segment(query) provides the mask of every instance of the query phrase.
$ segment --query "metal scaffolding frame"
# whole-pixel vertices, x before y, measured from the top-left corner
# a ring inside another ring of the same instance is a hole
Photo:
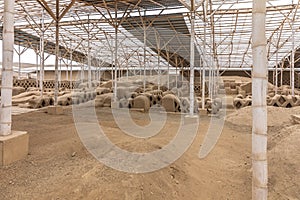
[[[216,92],[217,79],[219,70],[225,71],[239,68],[243,69],[252,67],[251,33],[251,5],[252,1],[248,0],[209,0],[195,1],[195,18],[191,17],[191,1],[161,1],[155,0],[117,1],[105,0],[101,1],[87,0],[76,0],[72,1],[62,0],[53,1],[35,0],[16,0],[15,11],[15,44],[34,49],[40,55],[40,81],[43,80],[43,52],[54,55],[60,52],[62,60],[68,68],[68,76],[73,79],[72,70],[73,61],[91,68],[87,79],[92,79],[92,73],[96,73],[111,67],[115,70],[116,75],[113,79],[121,75],[121,70],[126,69],[128,74],[134,74],[138,71],[142,72],[148,70],[172,70],[177,74],[179,70],[183,71],[190,67],[191,55],[191,27],[194,22],[195,52],[195,70],[201,71],[202,88],[205,88],[206,73],[208,72],[209,92],[211,96]],[[295,63],[300,59],[295,55],[300,44],[300,38],[299,1],[290,1],[268,0],[267,5],[266,28],[269,68],[275,68],[274,82],[279,86],[282,81],[282,72],[284,68],[289,68],[291,72],[291,80],[294,80],[295,71],[299,66]],[[58,27],[59,29],[58,40],[54,37]],[[3,3],[0,2],[0,13],[3,13]],[[56,4],[60,5],[57,13],[51,12],[56,10]],[[286,59],[290,60],[291,64],[287,64]],[[114,46],[110,45],[114,40]],[[36,67],[32,71],[37,71]]]

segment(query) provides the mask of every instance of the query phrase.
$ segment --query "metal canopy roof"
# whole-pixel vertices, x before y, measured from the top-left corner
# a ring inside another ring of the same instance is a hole
[[[23,31],[19,29],[15,28],[14,32],[15,36],[15,44],[21,44],[25,46],[25,45],[32,49],[37,53],[39,54],[40,40],[40,38],[27,32]],[[60,52],[60,57],[67,59],[70,59],[70,54],[72,54],[73,59],[71,60],[78,62],[87,63],[87,58],[85,54],[79,51],[73,50],[61,45],[59,46]],[[51,54],[54,55],[55,53],[55,43],[46,40],[45,45],[45,53]],[[101,61],[96,58],[92,58],[92,62],[91,60],[93,66],[97,66],[97,64],[101,62]],[[0,32],[2,32],[4,27],[0,27]],[[109,66],[109,64],[105,62],[105,66]],[[2,35],[1,33],[0,38],[2,41]]]
[[[252,67],[252,61],[251,37],[252,21],[251,8],[232,9],[234,8],[225,10],[221,9],[213,10],[213,26],[209,23],[209,27],[207,31],[206,38],[208,42],[206,49],[213,49],[213,54],[210,56],[215,56],[215,62],[217,66],[224,67]],[[299,2],[293,5],[288,5],[291,2],[285,1],[283,2],[287,5],[273,6],[270,6],[281,1],[269,1],[268,4],[266,22],[266,35],[268,42],[267,46],[268,50],[269,67],[274,67],[276,63],[280,63],[283,58],[288,57],[292,50],[292,23],[295,31],[294,38],[295,44],[295,48],[299,47],[299,29],[300,25],[299,20],[299,12],[298,7]],[[200,43],[202,42],[204,37],[203,24],[203,20],[201,20],[201,16],[198,16],[196,32],[199,37],[197,37]],[[238,1],[246,3],[250,1]],[[217,6],[222,6],[221,4]]]
[[[124,28],[137,38],[142,42],[144,42],[144,28],[146,35],[146,45],[159,55],[169,62],[173,67],[188,67],[190,64],[190,33],[182,14],[172,14],[168,15],[158,16],[136,17],[132,17],[127,20],[121,24]],[[200,54],[196,49],[195,54],[195,63],[200,63]]]
[[[68,58],[73,51],[73,60],[78,59],[78,62],[86,56],[88,51],[88,41],[90,41],[91,56],[97,60],[96,66],[108,66],[114,59],[113,55],[115,34],[114,33],[116,22],[118,26],[118,67],[141,67],[145,65],[150,68],[158,65],[158,56],[160,56],[160,66],[167,66],[168,62],[175,67],[177,62],[185,64],[178,66],[189,66],[189,59],[190,19],[188,9],[189,1],[181,0],[176,1],[170,0],[149,0],[145,1],[129,0],[117,1],[117,8],[114,1],[108,0],[99,1],[87,0],[77,0],[71,9],[64,17],[60,23],[60,44],[62,51],[62,57]],[[197,51],[195,65],[200,66],[200,55],[210,65],[225,69],[236,68],[248,68],[252,66],[251,38],[252,16],[251,10],[252,0],[211,0],[204,8],[201,1],[197,1],[196,26],[196,47]],[[268,51],[269,67],[273,67],[284,59],[289,59],[294,42],[294,48],[298,48],[300,44],[300,38],[299,1],[285,0],[268,0],[267,5],[267,25],[266,34],[268,41]],[[16,36],[16,44],[29,47],[33,46],[38,47],[41,34],[42,7],[37,0],[16,0],[16,14],[15,18]],[[44,17],[45,26],[44,37],[47,42],[46,49],[49,53],[53,52],[55,26],[50,15],[45,12]],[[147,34],[147,43],[144,49],[143,36],[143,25],[148,25],[152,23]],[[71,2],[67,0],[60,0],[61,12]],[[55,1],[47,0],[48,5],[53,11],[55,7]],[[115,22],[114,13],[116,7],[118,10],[117,19]],[[203,18],[203,10],[207,10],[207,19]],[[0,4],[1,17],[3,12],[3,0]],[[206,33],[203,32],[206,21]],[[204,47],[204,37],[207,41]],[[205,49],[206,54],[202,55]]]
[[[142,9],[148,9],[146,10],[153,9],[167,8],[181,6],[183,4],[176,0],[121,0],[117,1],[111,0],[102,1],[94,0],[78,0],[85,3],[88,5],[93,5],[98,7],[114,9],[116,8],[123,11],[127,9],[131,6],[135,6]]]

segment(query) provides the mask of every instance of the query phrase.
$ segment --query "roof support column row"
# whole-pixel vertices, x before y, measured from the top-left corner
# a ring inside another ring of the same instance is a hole
[[[59,51],[59,23],[64,16],[70,9],[73,6],[75,2],[75,0],[72,0],[70,4],[65,8],[61,14],[60,13],[60,1],[58,0],[56,0],[56,4],[55,15],[52,11],[45,0],[37,0],[40,4],[48,13],[53,19],[55,22],[55,28],[56,26],[55,35],[55,42],[56,40],[55,47],[55,88],[54,99],[54,103],[55,107],[57,105],[58,91],[58,77]]]

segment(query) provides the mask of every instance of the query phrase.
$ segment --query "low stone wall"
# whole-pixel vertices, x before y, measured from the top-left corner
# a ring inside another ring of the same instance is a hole
[[[31,87],[40,87],[40,82],[38,81],[37,83],[35,79],[14,79],[13,84],[14,87],[22,87],[26,90]],[[60,82],[59,83],[59,88],[74,89],[76,85],[76,82],[74,81],[62,81]],[[43,87],[49,89],[54,89],[55,87],[55,81],[53,80],[44,80],[43,83]]]

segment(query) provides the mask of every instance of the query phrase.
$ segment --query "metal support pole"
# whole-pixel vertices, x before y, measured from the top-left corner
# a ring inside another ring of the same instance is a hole
[[[218,92],[220,81],[220,67],[217,61],[216,79],[215,80],[215,95],[218,95],[219,91]]]
[[[211,99],[214,98],[214,97],[216,93],[216,72],[217,74],[216,66],[218,69],[218,64],[216,54],[217,56],[215,41],[215,33],[214,16],[213,14],[210,14],[211,33],[211,43],[212,47],[211,52],[211,63],[212,71],[211,76],[212,74],[211,81]],[[213,1],[211,0],[209,0],[210,4],[210,12],[212,13],[213,11]]]
[[[118,30],[117,13],[118,13],[117,6],[117,1],[115,1],[115,52],[114,63],[115,67],[114,76],[114,102],[118,101],[117,100],[117,77],[118,55]]]
[[[191,8],[190,12],[191,18],[191,30],[190,47],[190,115],[194,115],[194,71],[195,49],[195,45],[194,39],[195,41],[195,0],[191,0]]]
[[[44,65],[45,61],[44,46],[44,35],[45,31],[44,22],[44,8],[42,11],[41,28],[40,45],[40,77],[39,75],[40,81],[40,92],[41,92],[40,94],[42,97],[43,93],[43,89],[44,73]]]
[[[38,51],[37,48],[35,54],[36,52],[36,88],[38,88],[38,81],[39,83],[38,78],[38,73],[39,59]]]
[[[101,64],[99,67],[99,72],[98,70],[99,76],[98,74],[99,80],[100,85],[101,83],[101,74],[102,76],[101,71]]]
[[[295,32],[294,23],[294,19],[293,19],[291,24],[292,28],[292,44],[291,61],[291,82],[292,96],[295,96]]]
[[[22,78],[21,77],[21,53],[22,55],[21,50],[21,46],[19,42],[18,49],[18,79]]]
[[[129,58],[126,58],[126,80],[128,81],[129,76],[128,78],[129,74],[129,70],[128,67],[129,69],[128,62]]]
[[[143,86],[143,90],[145,93],[146,87],[146,49],[147,43],[146,45],[147,39],[146,25],[147,24],[143,23],[144,37],[143,52],[144,50],[143,54],[144,52],[143,58],[144,56],[144,73]],[[146,16],[146,11],[144,11],[144,16]]]
[[[280,82],[280,86],[284,85],[283,84],[283,72],[284,74],[283,70],[285,58],[282,60],[281,67],[281,71]]]
[[[168,65],[167,68],[167,88],[170,89],[170,71],[169,73],[170,67],[170,56],[168,51],[167,56]]]
[[[84,80],[84,60],[82,61],[81,70],[81,75],[80,78],[82,84]]]
[[[279,65],[278,60],[278,56],[279,46],[279,42],[277,42],[276,49],[276,59],[275,74],[275,94],[277,94],[278,90],[278,63]],[[281,39],[279,37],[278,31],[277,33],[277,40]],[[274,72],[273,73],[274,75]]]
[[[149,67],[150,73],[149,71],[150,76],[153,76],[153,65],[155,64],[151,63],[151,67],[150,69],[150,65],[149,63]]]
[[[204,24],[204,30],[203,47],[203,56],[205,65],[203,65],[202,72],[202,104],[201,108],[204,109],[205,109],[205,87],[206,71],[205,69],[207,65],[206,50],[206,41],[207,25],[207,1],[205,0],[203,2]]]
[[[62,77],[61,79],[62,71],[62,58],[60,58],[59,61],[59,80],[58,78],[59,82],[60,84],[62,79]]]
[[[4,0],[3,26],[3,35],[2,46],[3,50],[2,57],[2,85],[1,90],[0,125],[0,136],[5,136],[11,134],[12,116],[11,117],[12,112],[11,108],[12,104],[12,98],[13,76],[13,61],[14,39],[14,1],[8,0]]]
[[[72,84],[73,78],[73,50],[71,50],[70,57],[70,81]],[[70,40],[70,44],[71,42],[70,46],[71,48],[72,44],[72,40]]]
[[[183,63],[181,63],[181,83],[183,83],[184,77],[184,72],[185,70],[183,66]]]
[[[56,15],[57,19],[55,21],[55,25],[56,29],[55,36],[56,39],[55,44],[55,88],[54,101],[54,105],[57,106],[58,100],[57,102],[58,94],[58,68],[59,50],[59,19],[58,21],[59,15],[59,0],[56,0]]]
[[[160,90],[161,80],[160,81],[161,77],[160,62],[160,58],[161,58],[160,54],[161,50],[159,48],[158,50],[158,72],[157,70],[158,76],[158,81],[157,79],[158,86],[158,90]]]
[[[205,82],[206,74],[205,76],[206,71],[205,70],[205,66],[203,66],[202,71],[202,104],[201,108],[204,109],[205,109]]]
[[[178,59],[177,56],[175,61],[176,63],[175,72],[176,70],[176,79],[175,77],[176,89],[178,86],[178,69],[177,71],[178,63]]]
[[[210,96],[208,97],[212,99],[212,67],[213,63],[212,58],[212,50],[210,47],[210,54],[209,52],[210,56],[210,60],[208,68],[209,68],[208,88],[209,93],[208,95]],[[209,41],[212,42],[212,41],[213,40]]]
[[[114,62],[114,58],[113,43],[113,37],[111,40],[111,79],[113,82],[114,78],[114,70],[113,66],[115,65]]]
[[[203,60],[200,55],[199,71],[199,88],[201,85],[202,78],[201,67],[203,68]],[[199,90],[199,97],[201,95]]]
[[[66,78],[65,80],[68,81],[69,79],[68,67],[68,63],[65,62],[66,72],[65,70]]]
[[[92,82],[91,80],[92,78],[91,75],[92,77],[91,72],[91,56],[90,41],[90,22],[89,13],[88,15],[88,87],[91,88],[92,86]]]
[[[267,106],[266,102],[267,92],[268,79],[267,56],[267,40],[265,35],[266,31],[266,0],[253,0],[252,35],[252,50],[253,58],[252,81],[252,114],[253,118],[252,123],[252,174],[252,200],[266,200],[268,193],[268,172],[267,149],[267,134],[268,130],[267,123]]]

